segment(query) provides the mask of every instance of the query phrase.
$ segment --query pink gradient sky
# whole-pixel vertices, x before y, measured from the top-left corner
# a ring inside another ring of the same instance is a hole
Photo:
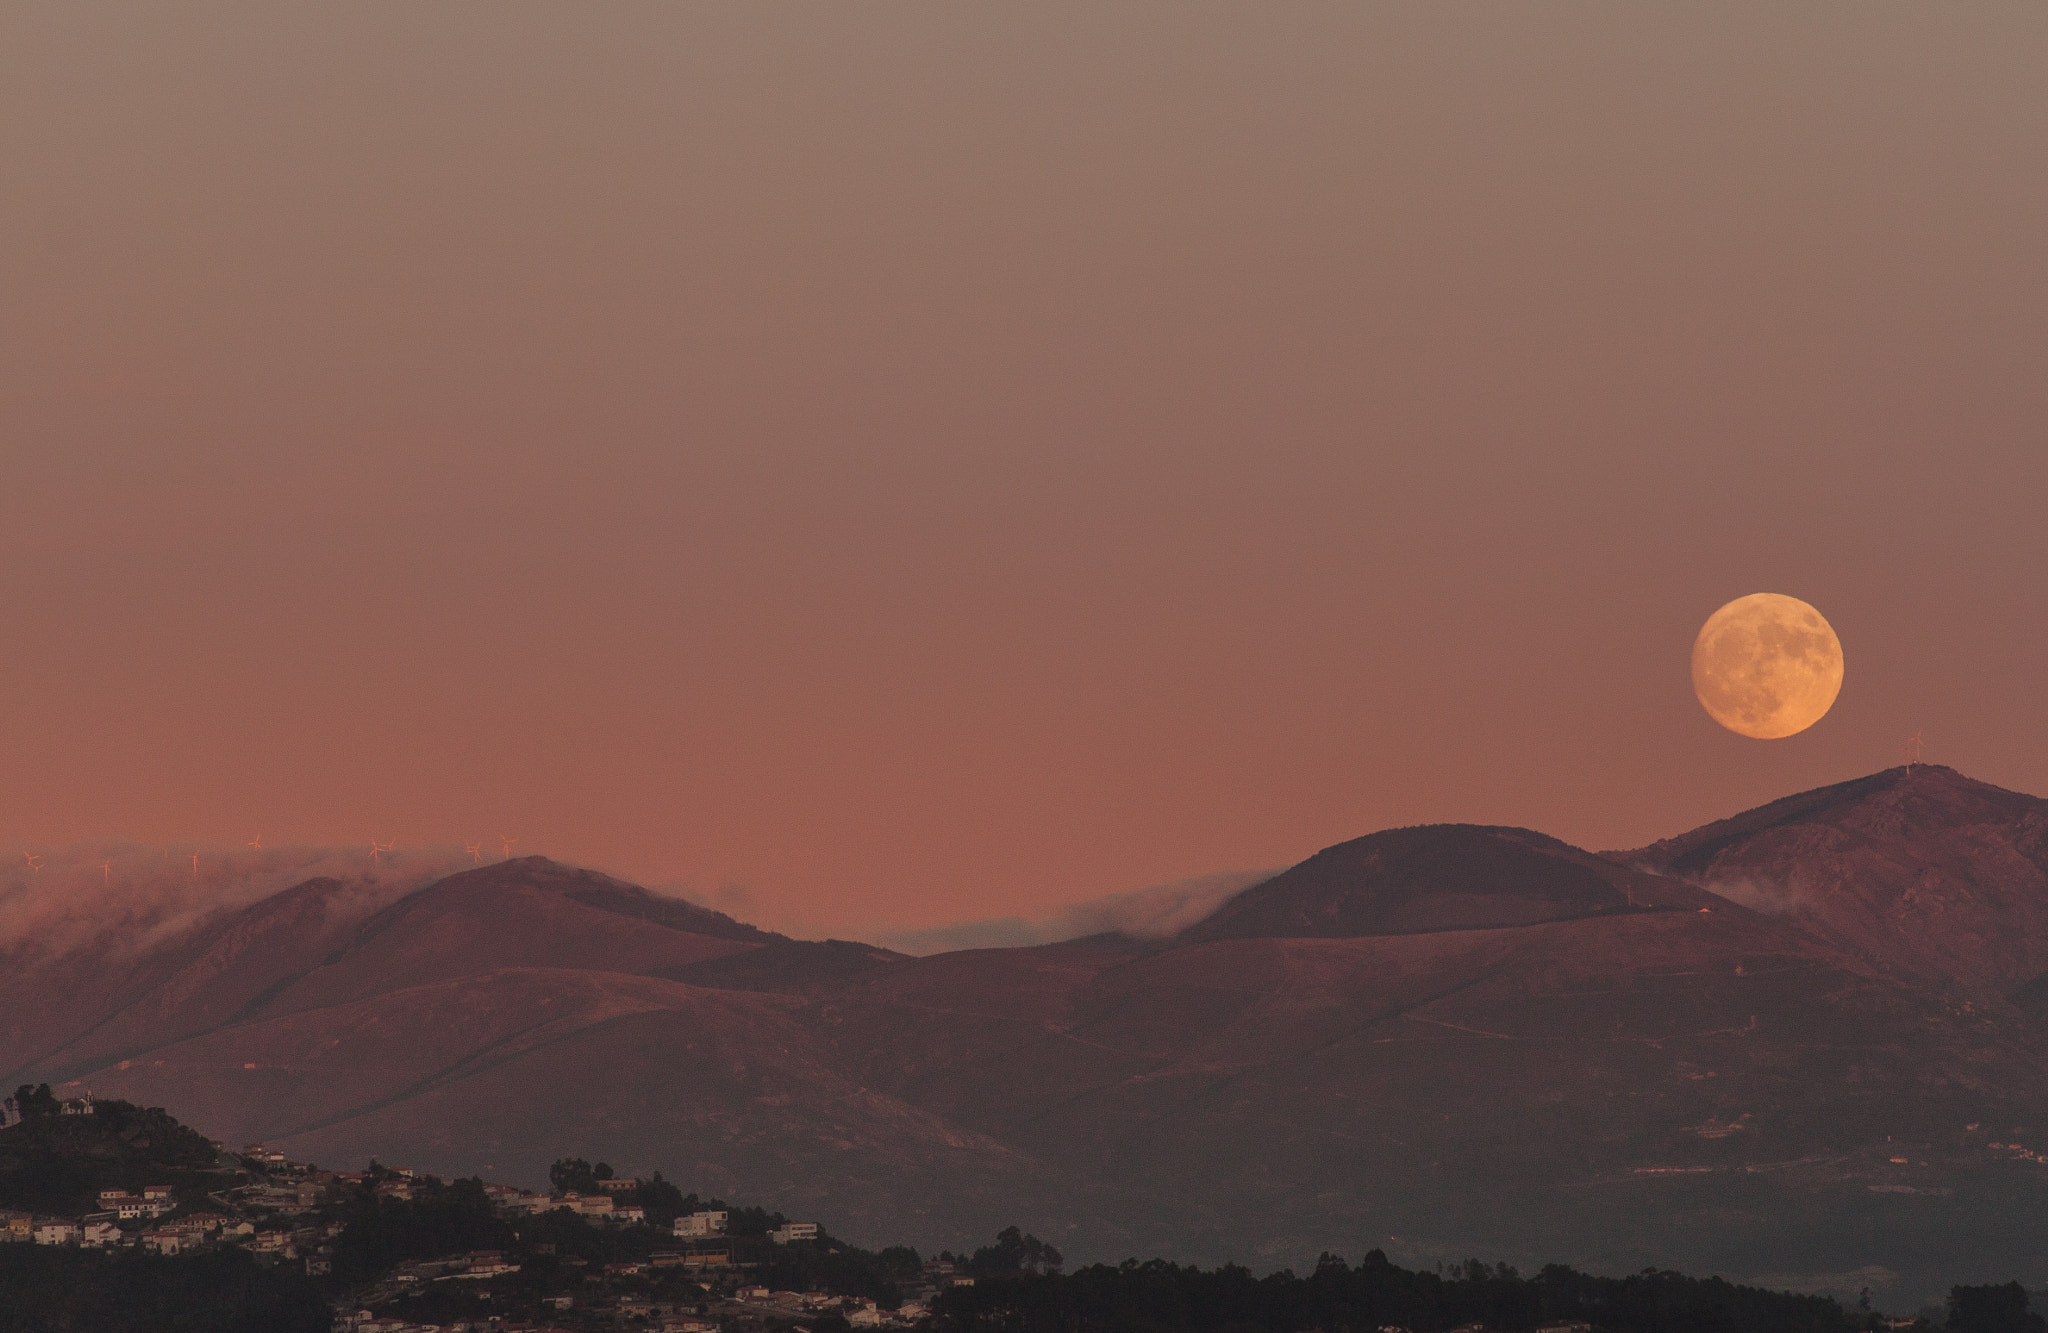
[[[1280,865],[1377,827],[1445,819],[1527,824],[1593,848],[1636,844],[1793,790],[1890,766],[1922,728],[1930,761],[2048,794],[2048,372],[2048,9],[2038,6],[600,5],[135,6],[66,2],[0,12],[0,849],[100,838],[436,843],[485,836],[721,899],[764,925],[836,934],[1011,913],[1226,868]],[[1835,712],[1797,739],[1749,742],[1716,728],[1689,692],[1691,636],[1717,605],[1755,590],[1799,595],[1832,619],[1849,665]]]

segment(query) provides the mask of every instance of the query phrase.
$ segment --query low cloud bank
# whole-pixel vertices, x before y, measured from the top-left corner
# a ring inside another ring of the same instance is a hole
[[[109,841],[45,849],[12,849],[0,854],[0,952],[60,956],[90,947],[105,947],[121,957],[136,954],[186,931],[214,912],[242,907],[319,876],[337,879],[359,896],[364,915],[473,862],[460,848],[400,848],[372,857],[371,851],[294,845],[260,848],[181,843],[164,847]]]
[[[1805,912],[1813,901],[1813,895],[1798,884],[1759,883],[1744,879],[1726,879],[1706,883],[1700,886],[1717,895],[1766,915],[1795,915]]]
[[[1014,947],[1053,943],[1111,931],[1143,939],[1167,938],[1206,917],[1231,896],[1278,873],[1273,870],[1221,872],[1079,902],[1054,915],[1035,919],[1015,917],[973,919],[937,927],[881,932],[873,935],[873,942],[902,953],[921,956],[964,949]]]

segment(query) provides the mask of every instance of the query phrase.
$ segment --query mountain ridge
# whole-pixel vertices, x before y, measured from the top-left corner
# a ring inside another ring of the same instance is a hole
[[[1153,1251],[1196,1259],[1306,1264],[1320,1249],[1368,1238],[1415,1258],[1544,1255],[1613,1268],[1677,1262],[1734,1273],[1813,1271],[1961,1272],[1959,1254],[2010,1254],[2013,1220],[2048,1206],[2048,1183],[2017,1175],[2005,1146],[2048,1131],[2048,1055],[2041,1030],[2013,1005],[1943,977],[1956,941],[1935,935],[1918,971],[1785,902],[1717,896],[1711,873],[1732,865],[1783,872],[1811,890],[1834,856],[1850,889],[1908,866],[1922,895],[2030,912],[2033,798],[1920,771],[1818,789],[1651,846],[1627,865],[1530,830],[1462,824],[1387,830],[1338,844],[1240,892],[1174,938],[1116,936],[910,958],[853,941],[798,941],[537,856],[456,872],[353,916],[341,891],[301,886],[252,906],[132,985],[97,1039],[59,1044],[65,1080],[102,1094],[183,1106],[222,1138],[270,1140],[315,1161],[402,1150],[436,1172],[537,1177],[542,1144],[616,1162],[685,1162],[707,1188],[762,1191],[934,1249],[1021,1219],[1077,1256]],[[1656,872],[1707,846],[1701,882]]]
[[[1611,858],[1713,890],[1794,923],[1830,945],[1898,975],[1942,987],[1972,1003],[2007,1004],[2048,971],[2048,801],[1970,779],[1942,765],[1912,765],[1789,796]]]

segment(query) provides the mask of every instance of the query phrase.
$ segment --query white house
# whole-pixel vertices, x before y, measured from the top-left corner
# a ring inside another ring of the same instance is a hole
[[[53,1220],[36,1225],[33,1234],[34,1243],[41,1245],[61,1245],[73,1243],[78,1239],[80,1229],[78,1225],[69,1221]]]
[[[694,1237],[722,1235],[726,1232],[729,1216],[728,1211],[703,1211],[676,1218],[673,1230],[677,1237]]]
[[[789,1222],[785,1226],[768,1232],[769,1239],[778,1244],[785,1245],[798,1240],[817,1240],[819,1229],[817,1223]]]

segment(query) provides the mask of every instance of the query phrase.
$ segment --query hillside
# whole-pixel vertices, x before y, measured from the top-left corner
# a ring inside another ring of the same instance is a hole
[[[1982,1003],[2015,998],[2048,972],[2048,802],[1970,779],[1942,765],[1914,765],[1783,799],[1632,852],[1611,854],[1617,860],[1704,887],[1790,921],[1831,945],[1895,975],[1940,987]]]
[[[911,959],[855,943],[792,941],[538,857],[458,873],[354,920],[312,910],[317,885],[259,903],[135,981],[107,978],[122,1001],[85,1033],[55,1027],[20,1074],[188,1109],[195,1123],[228,1141],[269,1140],[299,1158],[339,1164],[397,1152],[426,1170],[536,1181],[563,1150],[840,1218],[856,1238],[942,1248],[1019,1220],[1081,1259],[1146,1253],[1277,1266],[1369,1241],[1415,1263],[1480,1254],[1631,1270],[1649,1262],[1815,1286],[1998,1277],[2021,1258],[2023,1222],[2048,1204],[2038,1153],[2048,1122],[2048,1067],[2038,1031],[2006,1003],[1959,1001],[1961,932],[1883,937],[1873,915],[1859,936],[1756,894],[1734,902],[1720,872],[1767,848],[1802,847],[1799,875],[1881,898],[1902,856],[1917,868],[1916,910],[1953,893],[1957,915],[1996,908],[2018,924],[1998,976],[2029,975],[2035,800],[1922,769],[1802,796],[1632,855],[1628,866],[1527,830],[1458,826],[1387,831],[1336,846],[1238,895],[1173,941],[1113,937]]]
[[[1635,911],[1696,910],[1718,900],[1667,880],[1633,871],[1530,830],[1463,825],[1439,825],[1385,831],[1328,848],[1302,863],[1235,896],[1181,936],[1195,942],[1237,938],[1337,938],[1515,927]]]
[[[219,1183],[215,1171],[219,1154],[211,1142],[158,1108],[142,1108],[121,1100],[104,1099],[87,1115],[31,1114],[0,1128],[0,1207],[75,1216],[88,1211],[100,1190],[118,1188],[138,1193],[150,1185],[164,1184],[201,1193]]]

